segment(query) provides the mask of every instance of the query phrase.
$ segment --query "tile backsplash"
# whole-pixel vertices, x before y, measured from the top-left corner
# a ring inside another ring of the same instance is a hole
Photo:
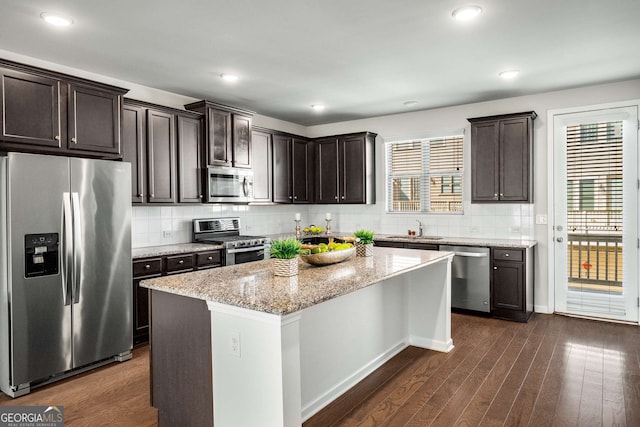
[[[300,213],[302,218],[301,227],[312,224],[325,226],[325,213],[332,213],[332,229],[336,231],[351,232],[360,228],[369,228],[379,233],[406,234],[409,229],[418,230],[418,219],[424,224],[424,235],[435,235],[453,237],[469,237],[517,239],[534,239],[534,204],[473,204],[466,202],[463,207],[465,214],[427,214],[423,213],[401,214],[387,214],[383,205],[207,205],[181,206],[134,206],[132,218],[132,239],[133,247],[140,247],[191,242],[192,219],[197,218],[222,217],[241,217],[242,234],[251,235],[265,235],[290,232],[293,234],[295,225],[294,220],[295,213]]]

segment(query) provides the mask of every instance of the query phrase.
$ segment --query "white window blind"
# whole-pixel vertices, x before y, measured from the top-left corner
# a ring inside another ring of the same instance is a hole
[[[623,295],[623,264],[622,225],[623,189],[622,185],[623,169],[623,152],[622,121],[611,121],[570,126],[566,127],[567,175],[568,276],[567,308],[573,312],[585,311],[592,313],[625,315],[625,301]]]
[[[462,212],[463,138],[462,134],[454,136],[388,143],[386,149],[387,174],[386,178],[387,190],[387,212]]]

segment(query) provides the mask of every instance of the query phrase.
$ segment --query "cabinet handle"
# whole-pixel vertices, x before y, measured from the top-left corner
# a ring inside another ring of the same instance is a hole
[[[299,198],[296,196],[294,196],[294,199],[296,200]]]
[[[334,200],[338,200],[338,196],[333,197],[336,199]]]
[[[178,262],[179,264],[183,264],[184,262],[184,260],[179,260]]]
[[[60,137],[61,136],[58,135],[54,136],[54,139],[57,141],[61,140],[60,139]]]
[[[495,193],[494,195],[494,199],[497,200],[498,200],[498,193]]]
[[[500,193],[500,197],[501,199],[504,198],[504,194],[502,193]]]
[[[148,270],[149,269],[152,267],[148,264],[143,267]]]
[[[345,200],[345,196],[344,195],[340,197],[342,198],[340,199]]]
[[[511,254],[507,253],[506,252],[505,257],[509,257],[510,255]]]
[[[154,198],[154,194],[152,192],[150,195],[151,198]]]
[[[496,270],[499,268],[494,266],[493,269]]]
[[[213,259],[212,256],[209,256],[207,259],[210,261]]]
[[[74,137],[72,137],[71,140],[72,143],[76,144],[77,142],[76,138]]]
[[[203,195],[201,194],[199,194],[199,198],[203,198]]]
[[[292,196],[287,197],[291,200],[292,200]]]

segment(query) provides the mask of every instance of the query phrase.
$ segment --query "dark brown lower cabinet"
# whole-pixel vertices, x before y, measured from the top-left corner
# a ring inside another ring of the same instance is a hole
[[[526,322],[533,313],[533,249],[492,248],[491,302],[491,312],[494,317],[517,321]]]
[[[133,261],[133,344],[137,345],[149,342],[149,289],[139,286],[142,280],[163,276],[211,268],[219,267],[223,265],[222,250],[210,250],[191,253],[137,259]]]
[[[375,246],[384,247],[403,248],[412,249],[429,250],[438,251],[440,247],[436,244],[427,243],[413,242],[386,241],[375,240],[374,243]]]

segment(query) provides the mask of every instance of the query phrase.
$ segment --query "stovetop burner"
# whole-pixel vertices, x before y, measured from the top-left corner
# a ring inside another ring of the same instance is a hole
[[[262,236],[248,236],[240,235],[240,218],[212,218],[210,219],[193,219],[193,241],[196,242],[216,244],[222,244],[227,249],[258,247],[266,245],[270,243],[270,239]]]

